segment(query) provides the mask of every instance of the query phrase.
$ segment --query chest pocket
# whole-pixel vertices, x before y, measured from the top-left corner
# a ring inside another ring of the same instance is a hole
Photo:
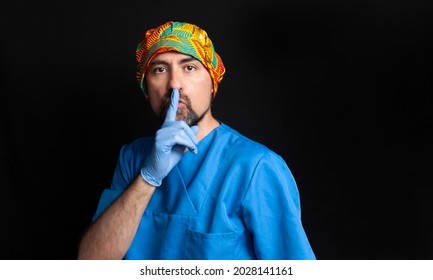
[[[189,230],[187,232],[185,250],[185,259],[210,260],[227,260],[234,259],[236,244],[239,234],[235,232],[223,233],[203,233],[195,231]]]

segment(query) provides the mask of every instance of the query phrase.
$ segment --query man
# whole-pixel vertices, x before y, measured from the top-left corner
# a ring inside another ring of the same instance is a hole
[[[301,223],[299,194],[293,176],[282,158],[264,146],[249,139],[213,117],[210,106],[226,70],[206,32],[195,25],[179,22],[168,22],[156,28],[147,31],[144,40],[138,45],[137,52],[138,68],[137,79],[155,114],[160,117],[162,124],[155,137],[143,137],[122,148],[111,186],[103,192],[92,224],[83,237],[79,250],[79,259],[316,259]]]

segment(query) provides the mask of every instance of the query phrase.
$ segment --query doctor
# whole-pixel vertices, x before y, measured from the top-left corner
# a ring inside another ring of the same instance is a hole
[[[212,116],[211,104],[225,71],[222,61],[205,31],[192,24],[180,22],[168,22],[148,31],[137,49],[138,68],[137,79],[155,114],[161,119],[162,125],[154,137],[142,137],[122,147],[114,174],[111,186],[103,191],[93,222],[82,238],[79,248],[78,259],[316,259],[301,222],[299,193],[294,179],[288,167],[282,158],[266,147],[249,139]]]

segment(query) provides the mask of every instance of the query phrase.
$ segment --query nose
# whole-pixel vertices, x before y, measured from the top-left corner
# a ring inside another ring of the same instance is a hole
[[[182,72],[177,70],[172,70],[170,73],[169,81],[168,84],[169,90],[171,90],[175,88],[179,90],[180,92],[182,89]]]

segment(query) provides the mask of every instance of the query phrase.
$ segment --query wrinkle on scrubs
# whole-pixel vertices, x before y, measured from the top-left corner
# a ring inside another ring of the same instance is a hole
[[[288,167],[282,158],[264,146],[243,136],[225,124],[221,124],[198,143],[199,155],[187,152],[178,164],[163,181],[162,185],[156,189],[143,216],[136,235],[124,259],[315,259],[301,222],[299,195],[295,181]],[[95,215],[95,219],[109,206],[138,175],[151,146],[153,139],[143,137],[122,148],[114,175],[111,188],[104,190]]]

